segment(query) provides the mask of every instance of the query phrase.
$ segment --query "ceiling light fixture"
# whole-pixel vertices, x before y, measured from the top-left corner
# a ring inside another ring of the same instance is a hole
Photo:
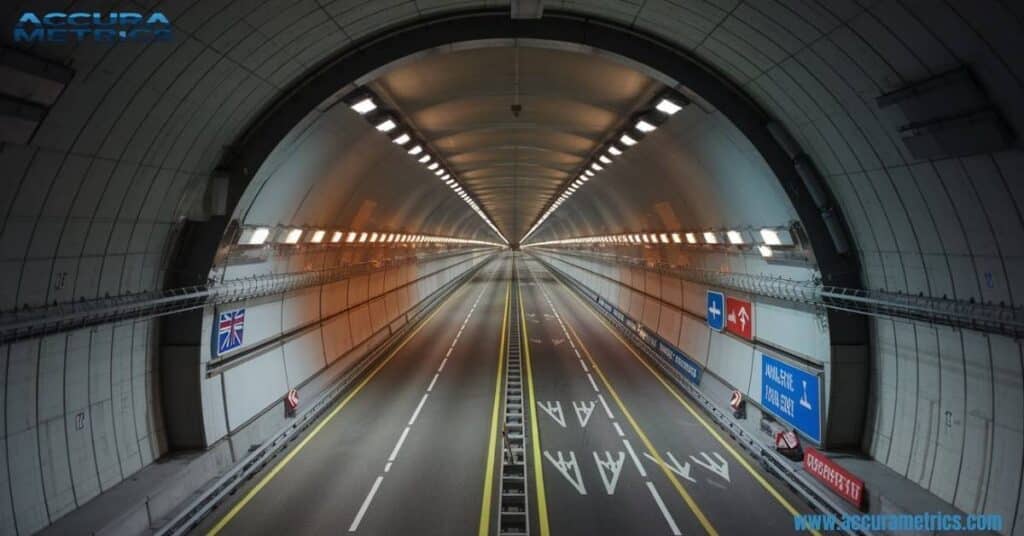
[[[634,126],[639,131],[644,133],[648,133],[656,130],[657,126],[642,119],[636,122]]]
[[[415,155],[420,154],[423,150],[423,149],[421,145],[415,145],[415,146],[408,150],[408,154]]]
[[[365,115],[367,113],[376,109],[377,107],[375,103],[371,97],[366,97],[351,105],[351,109],[361,115]]]
[[[402,133],[393,139],[393,143],[400,145],[403,145],[409,142],[412,138],[406,133]]]
[[[394,129],[397,125],[393,120],[389,118],[385,118],[375,126],[376,130],[383,132],[389,132]]]
[[[667,98],[662,98],[655,107],[657,110],[667,115],[673,115],[682,109],[682,107],[671,100]]]
[[[620,138],[620,140],[624,145],[628,146],[632,146],[636,144],[638,142],[633,138],[631,137],[627,134],[622,134]]]

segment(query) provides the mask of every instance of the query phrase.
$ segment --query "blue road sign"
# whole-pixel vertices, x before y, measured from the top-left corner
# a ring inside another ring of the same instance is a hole
[[[695,385],[700,384],[701,368],[684,354],[663,341],[658,343],[658,353],[672,366]]]
[[[707,324],[713,329],[717,331],[723,331],[725,324],[725,297],[723,293],[708,290],[707,293],[707,309],[706,314]]]
[[[817,443],[821,443],[821,405],[820,376],[814,374],[762,353],[762,386],[761,401],[763,407]]]

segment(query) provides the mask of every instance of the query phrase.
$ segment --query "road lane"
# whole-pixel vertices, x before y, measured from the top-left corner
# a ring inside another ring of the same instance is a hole
[[[285,465],[275,467],[236,494],[245,506],[226,505],[202,524],[198,532],[220,527],[227,534],[279,533],[295,534],[350,533],[381,534],[435,534],[470,533],[477,530],[490,421],[490,401],[495,387],[501,319],[511,272],[509,257],[502,257],[489,265],[453,295],[429,321],[364,384],[360,392],[321,427]],[[236,512],[230,519],[220,518],[226,510]]]
[[[548,295],[562,316],[571,336],[578,341],[582,351],[595,362],[647,436],[660,456],[645,456],[644,463],[653,468],[665,463],[678,478],[701,510],[705,512],[714,530],[721,534],[745,533],[755,529],[762,533],[780,534],[793,532],[793,514],[810,512],[805,503],[778,479],[759,470],[759,464],[720,435],[705,416],[676,388],[608,326],[602,318],[569,289],[551,277],[541,279],[540,290]],[[538,273],[548,271],[537,263],[531,265]],[[740,507],[744,515],[735,515]]]
[[[520,280],[533,372],[529,380],[535,383],[539,436],[530,439],[539,443],[543,455],[532,463],[542,465],[551,534],[692,534],[700,531],[700,521],[684,507],[670,502],[666,494],[673,494],[671,482],[655,469],[646,467],[641,458],[644,451],[641,440],[609,398],[610,393],[600,385],[577,345],[569,335],[559,313],[543,294],[542,283],[530,274],[541,267],[532,263],[520,263]]]

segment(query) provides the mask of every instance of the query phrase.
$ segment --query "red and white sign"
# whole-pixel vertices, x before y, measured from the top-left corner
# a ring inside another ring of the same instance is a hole
[[[863,498],[864,482],[840,466],[836,464],[826,456],[812,448],[805,448],[804,467],[806,471],[817,478],[833,491],[858,508],[862,507]]]
[[[776,434],[775,439],[776,447],[780,449],[796,449],[800,444],[798,436],[792,431],[781,431]]]
[[[753,312],[751,302],[727,296],[726,301],[726,330],[748,340],[752,340]]]
[[[288,410],[293,412],[297,408],[299,401],[297,390],[291,389],[288,393],[285,399],[286,404]]]
[[[730,399],[730,406],[734,411],[739,409],[743,401],[742,393],[737,390],[732,392]]]

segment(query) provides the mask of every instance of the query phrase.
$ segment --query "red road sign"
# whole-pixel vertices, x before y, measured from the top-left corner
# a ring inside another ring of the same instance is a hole
[[[751,302],[727,296],[726,303],[726,327],[727,331],[744,338],[752,341],[753,311]]]
[[[841,497],[855,506],[861,508],[863,501],[864,482],[845,469],[840,466],[823,454],[812,448],[805,448],[804,467],[806,471],[817,478]]]
[[[297,390],[291,389],[288,393],[285,400],[287,407],[289,411],[293,411],[297,408],[299,401]]]
[[[736,390],[732,392],[730,400],[730,406],[734,411],[739,409],[741,404],[743,400],[741,391]]]

